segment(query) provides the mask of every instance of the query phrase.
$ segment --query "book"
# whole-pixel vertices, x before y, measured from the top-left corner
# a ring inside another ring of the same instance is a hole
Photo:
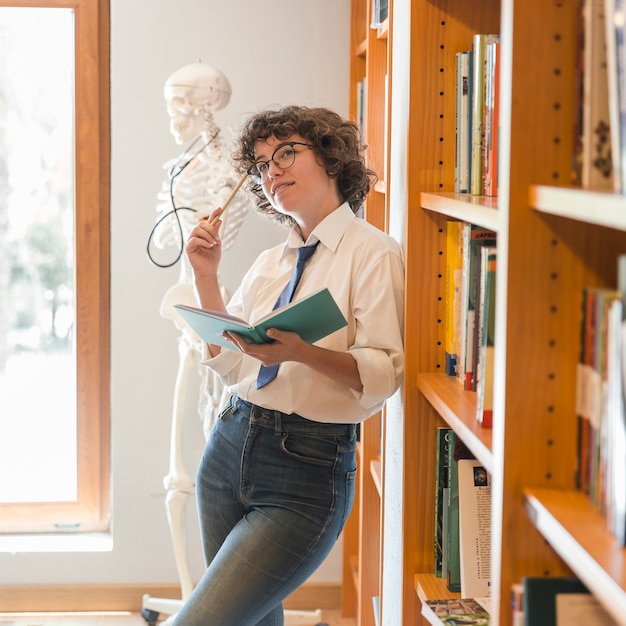
[[[471,96],[472,74],[472,51],[461,51],[456,54],[456,125],[455,150],[456,154],[455,163],[455,193],[470,193],[471,132]]]
[[[569,593],[565,594],[557,594],[556,599],[556,626],[617,626],[617,622],[611,617],[600,603],[593,595],[586,593]]]
[[[596,624],[604,626],[610,626],[616,623],[593,598],[583,583],[575,577],[529,577],[523,579],[523,602],[524,626],[573,626],[577,624],[588,626]],[[579,621],[583,614],[588,621]],[[597,621],[599,617],[602,621]]]
[[[610,370],[615,376],[614,382],[615,386],[611,394],[614,404],[614,409],[611,414],[611,423],[609,435],[611,444],[611,463],[612,471],[611,494],[612,507],[611,514],[611,525],[612,531],[621,546],[626,546],[626,253],[618,256],[617,283],[618,291],[620,295],[619,306],[614,314],[619,320],[619,329],[615,336],[615,340],[611,348],[615,351],[610,360]]]
[[[376,29],[380,28],[384,21],[388,19],[389,11],[389,0],[372,0],[371,11],[371,28]]]
[[[178,304],[174,306],[182,317],[204,342],[236,350],[234,346],[221,335],[227,331],[235,332],[255,343],[271,343],[266,331],[271,328],[298,333],[305,342],[312,343],[346,326],[347,322],[327,288],[325,288],[307,297],[291,303],[263,317],[252,324],[229,314]]]
[[[450,376],[456,376],[460,350],[459,342],[461,298],[462,290],[464,245],[463,236],[464,222],[449,219],[446,223],[446,273],[445,278],[446,282],[445,319],[445,373]]]
[[[510,598],[511,604],[511,626],[524,626],[523,599],[523,587],[522,583],[513,583],[511,586]]]
[[[613,189],[613,171],[609,110],[609,90],[608,86],[605,5],[604,0],[583,0],[583,58],[582,69],[583,75],[582,84],[583,88],[581,124],[581,183],[584,188],[593,189]]]
[[[480,300],[480,282],[479,278],[480,262],[480,246],[496,246],[497,232],[472,225],[469,235],[467,259],[467,269],[465,273],[465,279],[467,283],[465,290],[467,296],[465,318],[466,327],[465,334],[465,390],[476,391],[476,383],[475,368],[478,360],[477,351],[479,346],[478,341],[478,331],[480,321],[478,304]]]
[[[380,622],[380,596],[372,596],[372,606],[374,617],[374,626],[379,626]]]
[[[608,481],[612,480],[612,469],[609,460],[609,425],[612,421],[610,405],[607,403],[609,374],[613,374],[607,366],[607,358],[617,339],[618,329],[610,327],[611,310],[619,301],[619,293],[615,289],[599,287],[589,287],[583,290],[583,301],[581,321],[581,344],[578,371],[576,406],[579,424],[578,453],[579,489],[588,495],[593,505],[597,507],[600,513],[610,518],[607,509],[614,503],[607,496]]]
[[[616,192],[623,194],[626,188],[626,51],[624,10],[625,10],[624,0],[605,0],[606,54],[608,82],[609,123],[610,129],[613,181],[613,187]]]
[[[459,521],[459,539],[461,594],[464,597],[487,597],[491,594],[491,487],[488,473],[479,461],[472,459],[458,459]]]
[[[488,196],[498,196],[498,159],[499,137],[499,122],[500,108],[499,99],[500,45],[499,41],[488,42],[486,51],[487,77],[485,104],[485,117],[484,180],[484,194]]]
[[[447,580],[447,586],[450,591],[461,592],[460,537],[458,460],[463,459],[469,459],[474,458],[472,454],[455,432],[451,429],[449,437],[448,479],[449,485],[447,498],[444,502],[444,514],[447,520],[447,532],[444,536],[444,561],[447,565],[444,569],[444,576]]]
[[[458,480],[458,467],[454,452],[458,438],[455,432],[451,430],[449,437],[450,453],[448,459],[448,477],[449,485],[447,493],[447,498],[444,503],[447,522],[447,532],[444,538],[444,558],[446,565],[443,575],[447,580],[447,586],[450,591],[461,592],[460,563],[459,538],[459,503]]]
[[[463,222],[461,230],[460,246],[462,250],[461,284],[460,297],[456,305],[459,309],[455,311],[455,324],[459,323],[456,331],[457,335],[456,342],[458,346],[457,370],[457,380],[464,388],[466,384],[466,365],[468,314],[469,286],[469,264],[470,239],[473,226],[469,223]]]
[[[499,35],[491,34],[475,34],[473,39],[472,52],[472,103],[471,126],[471,159],[470,192],[475,195],[484,195],[484,162],[485,140],[485,102],[487,81],[493,79],[487,75],[486,54],[488,44],[499,40]]]
[[[476,417],[478,422],[485,428],[491,428],[493,423],[493,409],[495,341],[495,311],[497,251],[495,247],[481,247],[481,270],[480,274],[482,299],[479,305],[481,309],[481,326],[479,334],[479,342],[476,389],[477,393],[477,404]]]
[[[447,559],[444,565],[444,538],[447,534],[447,515],[445,511],[444,503],[447,498],[449,486],[448,470],[450,453],[450,434],[453,430],[446,427],[437,427],[436,437],[435,504],[434,539],[435,563],[434,572],[435,576],[442,577],[444,571],[447,571]]]
[[[426,600],[422,601],[421,614],[429,623],[435,626],[443,624],[457,625],[466,624],[477,624],[488,625],[490,617],[489,610],[489,605],[486,598],[464,598],[460,599],[444,599]]]

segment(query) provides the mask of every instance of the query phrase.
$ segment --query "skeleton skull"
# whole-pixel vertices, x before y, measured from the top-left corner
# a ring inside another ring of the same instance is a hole
[[[213,112],[223,109],[229,103],[232,91],[228,79],[218,70],[208,65],[201,63],[194,63],[183,67],[172,74],[165,83],[164,90],[168,114],[170,118],[170,130],[179,145],[198,135],[206,125],[207,120],[212,117]]]

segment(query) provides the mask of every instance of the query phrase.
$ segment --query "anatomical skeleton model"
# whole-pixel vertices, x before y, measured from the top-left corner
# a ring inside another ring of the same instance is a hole
[[[148,243],[148,256],[159,267],[168,267],[180,261],[179,281],[167,290],[161,302],[160,315],[172,321],[180,332],[178,340],[179,365],[175,384],[171,430],[169,471],[164,480],[167,514],[181,588],[182,600],[158,598],[145,595],[143,599],[143,615],[149,621],[154,621],[159,613],[176,614],[194,589],[188,565],[185,536],[185,509],[188,498],[194,491],[194,481],[184,466],[182,451],[185,409],[190,377],[202,354],[202,343],[174,309],[173,304],[197,305],[189,263],[184,252],[184,244],[198,220],[209,215],[230,200],[229,208],[221,216],[223,223],[220,231],[223,252],[232,245],[245,217],[248,202],[243,194],[232,196],[238,186],[232,175],[226,146],[212,114],[228,105],[232,91],[228,80],[219,70],[202,63],[194,63],[177,70],[166,81],[164,91],[170,123],[170,130],[178,145],[189,143],[181,154],[163,165],[168,177],[157,197],[158,218]],[[228,396],[219,378],[209,368],[200,367],[201,386],[198,407],[206,438]],[[317,624],[321,618],[320,612],[286,611],[286,624]],[[161,249],[172,247],[179,251],[173,262],[163,265],[155,261],[150,251],[151,240],[154,236],[154,246]]]
[[[165,83],[164,92],[170,123],[170,130],[178,145],[188,144],[181,154],[163,165],[168,177],[157,196],[158,226],[150,233],[155,247],[162,249],[173,248],[179,251],[173,262],[163,265],[155,261],[150,252],[151,241],[148,242],[148,254],[157,266],[168,267],[180,261],[179,281],[167,290],[161,302],[160,315],[172,321],[180,332],[178,340],[179,365],[175,384],[171,430],[169,470],[164,480],[167,513],[183,601],[144,596],[144,613],[176,613],[193,590],[186,552],[185,531],[185,509],[188,498],[194,491],[194,481],[184,466],[182,450],[186,400],[190,384],[197,385],[198,378],[190,376],[198,370],[201,381],[198,408],[206,438],[215,420],[217,412],[225,400],[226,392],[218,377],[207,368],[198,366],[202,350],[202,343],[173,308],[173,304],[197,305],[190,266],[184,252],[185,242],[198,220],[207,216],[218,207],[222,206],[237,184],[230,169],[228,150],[213,117],[214,112],[222,109],[230,102],[231,88],[227,78],[218,70],[201,62],[183,66],[170,76]],[[228,249],[233,243],[247,211],[247,201],[243,194],[233,199],[223,218],[221,233],[223,250]]]

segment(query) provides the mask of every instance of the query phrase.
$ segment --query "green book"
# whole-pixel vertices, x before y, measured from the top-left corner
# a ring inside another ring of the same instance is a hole
[[[455,432],[451,431],[449,434],[448,481],[449,488],[446,505],[447,511],[447,537],[443,540],[447,541],[446,552],[447,571],[443,574],[447,579],[447,585],[449,590],[455,592],[461,592],[460,557],[459,534],[459,501],[458,478],[458,465],[454,454],[454,450],[458,438]]]
[[[235,346],[222,336],[224,332],[230,331],[238,333],[254,343],[269,343],[273,341],[266,335],[269,328],[298,333],[305,342],[312,343],[346,326],[347,322],[328,289],[325,288],[305,298],[291,303],[266,315],[252,325],[245,321],[229,314],[178,304],[173,306],[203,341],[235,350]]]

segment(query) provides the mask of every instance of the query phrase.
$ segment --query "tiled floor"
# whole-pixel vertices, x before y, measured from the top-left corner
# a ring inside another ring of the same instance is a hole
[[[146,622],[138,613],[89,613],[73,614],[43,613],[21,614],[0,613],[0,626],[146,626]],[[356,620],[341,618],[341,611],[323,611],[323,623],[329,626],[356,626]]]

